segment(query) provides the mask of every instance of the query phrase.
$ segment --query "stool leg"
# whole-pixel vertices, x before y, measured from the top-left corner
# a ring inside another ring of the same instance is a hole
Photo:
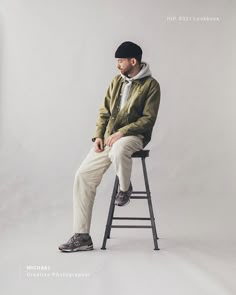
[[[148,179],[146,166],[145,159],[146,158],[142,158],[142,163],[144,178],[147,195],[147,197],[149,209],[151,221],[153,237],[154,245],[154,250],[159,250],[158,244],[157,241],[158,238],[156,228],[154,214],[152,205],[151,196]]]
[[[116,176],[114,185],[112,195],[112,200],[113,198],[112,205],[112,212],[111,214],[112,218],[110,220],[109,230],[107,238],[109,239],[110,237],[112,223],[112,219],[114,215],[115,205],[115,196],[117,195],[118,191],[119,181],[118,176]]]
[[[110,239],[111,229],[112,222],[111,223],[109,227],[109,230],[107,238]],[[112,217],[114,216],[114,212],[115,206],[113,206],[112,209],[112,215],[111,213]],[[112,220],[111,218],[111,222]]]
[[[118,189],[119,181],[118,177],[116,176],[111,199],[109,211],[107,220],[106,227],[104,235],[103,242],[101,249],[105,250],[106,248],[106,244],[107,238],[111,237],[110,236],[111,229],[113,216],[114,212],[115,202],[115,197]]]

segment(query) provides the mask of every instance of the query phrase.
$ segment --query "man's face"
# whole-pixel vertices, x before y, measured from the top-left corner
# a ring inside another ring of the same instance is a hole
[[[119,58],[115,59],[117,60],[117,67],[123,75],[124,75],[128,76],[131,72],[134,66],[133,62],[134,62],[132,57],[131,59],[125,58]]]

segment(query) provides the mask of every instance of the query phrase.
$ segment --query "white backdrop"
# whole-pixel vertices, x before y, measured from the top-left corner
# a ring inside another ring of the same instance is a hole
[[[235,207],[236,203],[235,166],[235,89],[233,85],[235,73],[235,47],[234,36],[235,1],[158,0],[136,1],[92,1],[60,0],[54,1],[6,0],[0,2],[1,33],[0,37],[1,87],[0,107],[1,111],[1,152],[0,156],[1,227],[2,246],[5,250],[17,245],[18,251],[27,251],[26,245],[39,236],[40,245],[50,243],[53,251],[57,252],[57,245],[72,233],[72,188],[75,171],[91,147],[91,137],[94,131],[98,109],[112,77],[118,73],[114,53],[121,42],[129,40],[139,44],[143,50],[143,60],[149,63],[153,76],[159,81],[161,88],[161,103],[151,143],[147,146],[151,151],[147,164],[158,232],[163,239],[221,239],[235,245]],[[99,187],[95,203],[91,229],[91,233],[99,247],[103,236],[114,177],[112,166]],[[139,163],[134,162],[133,182],[140,189],[141,176]],[[145,212],[146,205],[138,205],[123,210],[126,214]],[[34,261],[33,255],[30,259],[21,260],[20,264],[47,263],[47,261]],[[218,17],[218,20],[197,20],[192,17]],[[121,244],[125,233],[120,230]],[[22,257],[17,251],[14,259]],[[165,245],[159,239],[160,248]]]

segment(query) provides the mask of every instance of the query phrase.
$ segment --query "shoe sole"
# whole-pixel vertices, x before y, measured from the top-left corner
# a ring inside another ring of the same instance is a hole
[[[124,206],[129,204],[130,202],[130,198],[133,192],[133,190],[131,191],[129,191],[129,200],[125,203],[121,205],[117,203],[116,202],[118,200],[115,200],[115,204],[117,206]]]
[[[115,202],[115,205],[120,206],[125,206],[129,204],[130,202],[130,198],[126,203],[122,204],[116,204]]]
[[[81,246],[77,248],[71,249],[73,250],[69,249],[60,249],[59,247],[59,251],[60,250],[63,252],[70,252],[83,251],[94,250],[93,245],[89,245],[91,246]]]

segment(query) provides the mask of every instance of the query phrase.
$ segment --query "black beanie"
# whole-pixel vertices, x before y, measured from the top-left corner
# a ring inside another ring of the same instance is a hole
[[[134,43],[130,41],[125,41],[118,47],[115,53],[115,58],[129,58],[136,57],[140,55],[142,55],[142,51],[141,47]]]

